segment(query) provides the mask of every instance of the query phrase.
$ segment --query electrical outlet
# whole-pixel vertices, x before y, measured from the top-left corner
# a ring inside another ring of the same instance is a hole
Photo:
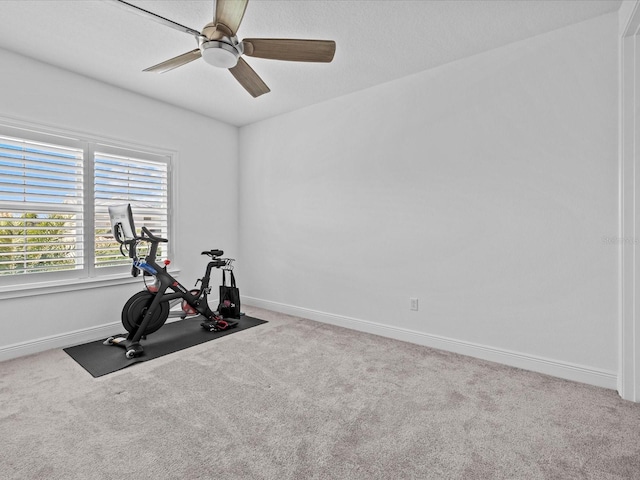
[[[418,311],[418,298],[410,298],[410,310],[414,311]]]

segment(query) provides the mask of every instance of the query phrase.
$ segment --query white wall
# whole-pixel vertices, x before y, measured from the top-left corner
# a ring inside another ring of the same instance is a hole
[[[199,115],[1,50],[0,63],[4,74],[0,76],[0,115],[69,131],[179,152],[175,164],[177,168],[175,226],[177,231],[174,263],[181,269],[180,279],[188,286],[203,274],[206,258],[199,255],[202,250],[220,247],[231,256],[237,256],[237,128]],[[98,327],[105,324],[119,324],[122,306],[130,294],[141,289],[141,283],[93,290],[0,300],[0,358],[76,341],[88,336],[98,337],[103,332]],[[41,345],[33,344],[37,339],[42,339]]]
[[[624,31],[633,15],[640,4],[640,0],[623,0],[618,10],[619,26],[619,34],[620,36],[624,34]]]
[[[240,247],[242,262],[237,278],[248,303],[429,344],[614,388],[617,362],[617,246],[602,240],[617,235],[617,15],[613,13],[406,78],[241,128],[240,135]],[[409,312],[409,297],[419,297],[419,312]]]

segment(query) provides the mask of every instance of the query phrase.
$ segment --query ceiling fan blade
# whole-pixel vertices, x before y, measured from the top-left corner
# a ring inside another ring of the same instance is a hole
[[[334,41],[324,40],[277,39],[258,39],[251,38],[242,40],[245,49],[244,53],[249,56],[268,59],[291,61],[314,62],[322,62],[326,63],[331,62],[334,56],[336,45]]]
[[[270,92],[270,89],[251,67],[241,58],[239,57],[237,65],[229,70],[240,84],[255,98],[263,94]]]
[[[247,6],[248,0],[216,0],[215,24],[221,24],[228,29],[230,34],[229,36],[234,36],[238,29],[242,20]]]
[[[122,0],[114,0],[115,4],[126,8],[129,10],[169,27],[195,36],[196,38],[200,36],[200,32],[185,26],[161,16]]]
[[[200,49],[195,49],[191,51],[175,57],[153,66],[148,68],[142,71],[151,72],[164,73],[173,69],[179,67],[188,63],[201,57],[201,53]]]

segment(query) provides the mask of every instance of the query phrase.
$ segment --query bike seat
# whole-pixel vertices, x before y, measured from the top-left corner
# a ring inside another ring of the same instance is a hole
[[[205,255],[207,255],[211,257],[215,257],[223,255],[224,252],[221,250],[217,249],[213,249],[209,251],[204,251],[200,254]]]

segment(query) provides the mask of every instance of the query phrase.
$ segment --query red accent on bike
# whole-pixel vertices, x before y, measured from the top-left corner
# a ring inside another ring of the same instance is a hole
[[[165,259],[163,262],[165,266],[166,266],[170,265],[171,261],[169,259]]]
[[[159,289],[158,290],[158,286],[154,285],[148,285],[147,287],[148,291],[153,293],[157,293]]]
[[[222,320],[218,320],[218,322],[217,322],[221,329],[226,329],[228,327],[228,323],[226,321]]]
[[[196,309],[190,305],[188,304],[186,300],[182,300],[181,306],[183,311],[188,315],[194,315],[198,313]],[[200,296],[200,291],[198,290],[191,290],[190,293],[195,296],[198,297]]]
[[[198,313],[196,309],[186,303],[187,302],[183,300],[182,305],[182,310],[188,315],[194,315]]]

